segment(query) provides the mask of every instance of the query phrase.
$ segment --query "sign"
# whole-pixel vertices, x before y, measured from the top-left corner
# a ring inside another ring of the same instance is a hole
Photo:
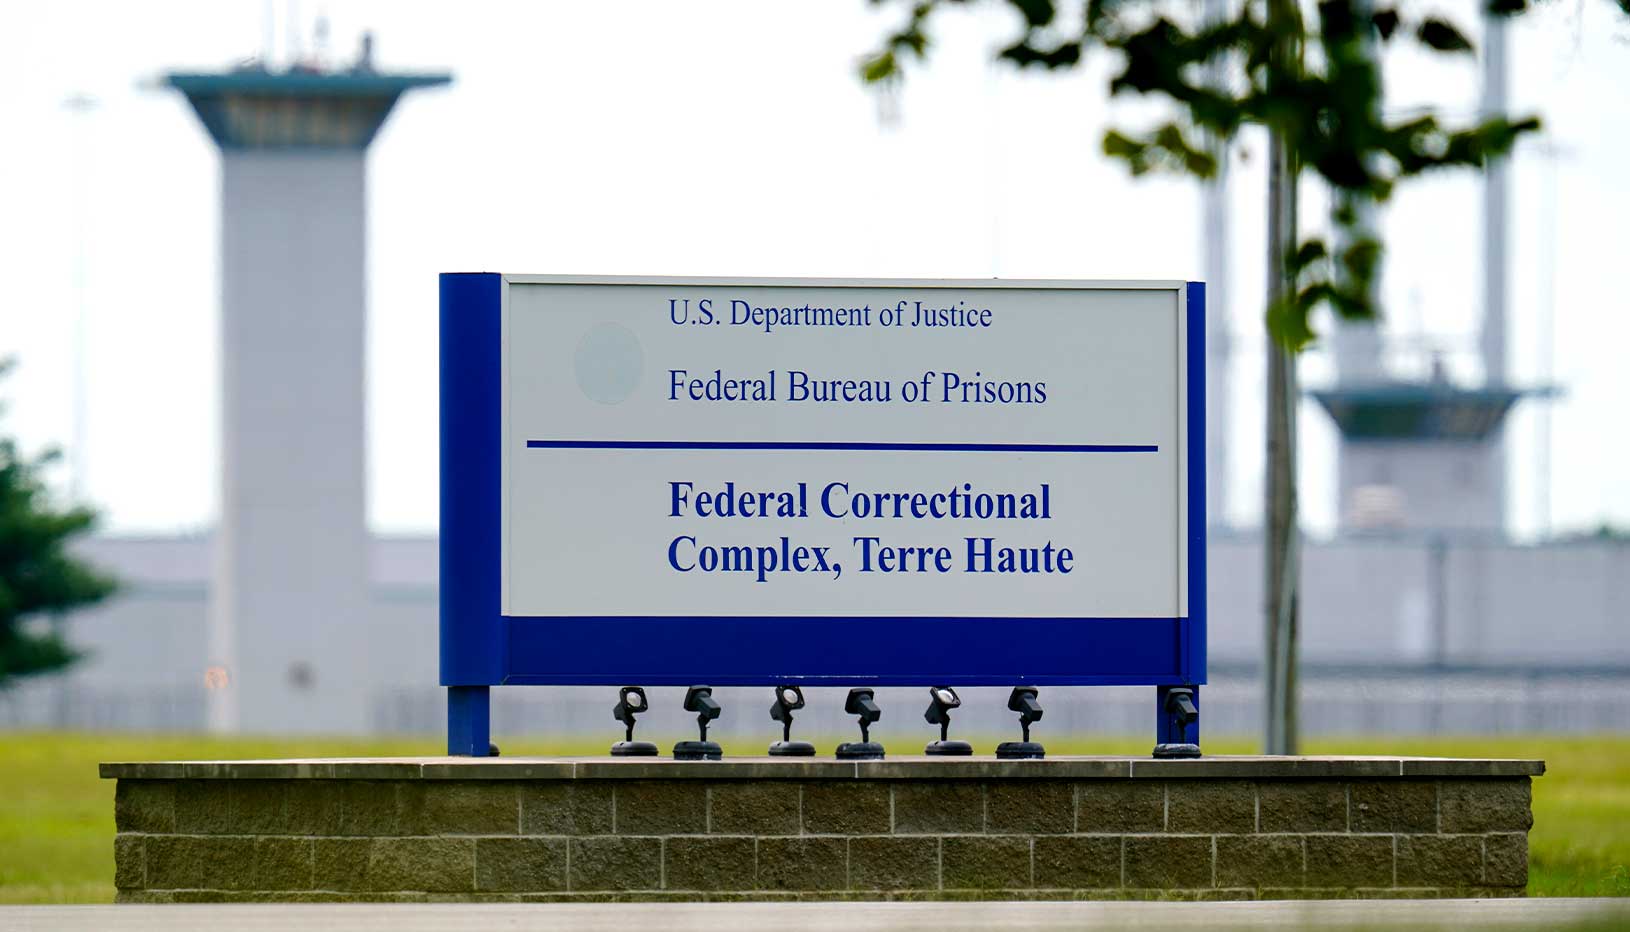
[[[514,684],[1196,684],[1204,681],[1204,285],[1177,282],[774,280],[446,274],[441,279],[442,683],[454,688]]]

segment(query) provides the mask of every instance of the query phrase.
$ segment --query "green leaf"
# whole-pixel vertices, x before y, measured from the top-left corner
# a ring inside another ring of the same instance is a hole
[[[863,62],[860,69],[862,80],[867,83],[879,83],[898,75],[898,67],[894,54],[890,52],[883,52]]]
[[[1375,11],[1371,17],[1371,23],[1383,41],[1390,40],[1399,26],[1400,18],[1396,9],[1388,8]]]
[[[1327,258],[1328,252],[1326,245],[1322,240],[1315,239],[1304,242],[1293,251],[1288,261],[1290,270],[1294,273],[1300,273],[1316,262]]]
[[[1347,288],[1338,289],[1333,288],[1325,299],[1338,316],[1347,322],[1373,322],[1379,318],[1379,310],[1368,297],[1368,289],[1362,290]]]
[[[1126,162],[1131,173],[1135,176],[1141,176],[1150,170],[1147,145],[1115,130],[1110,130],[1105,133],[1102,143],[1102,150],[1106,156]]]
[[[1266,323],[1270,336],[1283,347],[1292,352],[1299,352],[1311,345],[1315,336],[1309,325],[1309,316],[1294,295],[1270,304],[1266,316]]]
[[[1451,24],[1441,18],[1429,17],[1422,22],[1417,29],[1417,37],[1421,42],[1437,51],[1457,53],[1473,51],[1473,47],[1463,34]]]
[[[1010,4],[1022,14],[1028,26],[1034,28],[1048,25],[1053,21],[1056,11],[1052,0],[1009,0]]]
[[[1340,261],[1343,269],[1350,279],[1366,285],[1373,280],[1378,270],[1383,247],[1378,239],[1368,236],[1353,239],[1341,253]]]
[[[1009,61],[1022,68],[1036,65],[1049,70],[1074,67],[1080,62],[1082,50],[1081,43],[1073,41],[1062,42],[1050,48],[1039,48],[1032,44],[1029,39],[1024,39],[999,51],[997,58]]]
[[[1111,59],[1110,95],[1135,94],[1163,103],[1169,110],[1161,125],[1142,133],[1111,128],[1102,135],[1102,151],[1136,176],[1158,171],[1203,178],[1217,171],[1218,155],[1245,125],[1264,127],[1287,148],[1293,174],[1313,173],[1331,189],[1331,241],[1299,241],[1286,259],[1295,281],[1294,294],[1265,313],[1271,333],[1286,346],[1300,349],[1315,339],[1309,315],[1323,305],[1345,319],[1374,318],[1373,284],[1380,267],[1382,243],[1357,223],[1365,206],[1386,201],[1401,181],[1444,168],[1481,168],[1539,125],[1536,120],[1500,117],[1463,126],[1440,120],[1429,104],[1422,115],[1390,122],[1383,113],[1377,44],[1410,35],[1437,53],[1462,55],[1473,49],[1466,35],[1446,17],[1404,13],[1398,0],[1315,0],[1316,18],[1308,19],[1308,3],[1233,4],[1220,19],[1199,21],[1187,8],[1143,0],[1085,0],[1080,33],[1061,34],[1057,1],[1007,0],[1027,25],[1019,39],[997,49],[998,61],[1058,71],[1081,67],[1094,52]],[[872,69],[890,78],[929,47],[928,25],[934,13],[964,0],[889,0],[908,13],[906,26],[885,38],[884,49],[897,57]],[[1526,10],[1529,0],[1484,0],[1496,13]],[[1614,0],[1629,11],[1630,0]]]

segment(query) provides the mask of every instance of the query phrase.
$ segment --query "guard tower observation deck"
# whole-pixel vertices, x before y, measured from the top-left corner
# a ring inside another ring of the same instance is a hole
[[[370,144],[402,94],[411,89],[445,85],[452,79],[447,74],[384,74],[366,70],[327,72],[301,70],[278,72],[256,69],[217,73],[172,73],[166,83],[185,95],[214,141],[224,150],[280,150],[293,149],[364,150]]]
[[[1471,387],[1456,385],[1441,376],[1425,381],[1381,380],[1343,384],[1310,392],[1330,417],[1341,435],[1338,480],[1343,526],[1349,530],[1390,529],[1499,533],[1505,526],[1505,479],[1501,444],[1505,419],[1517,403],[1527,397],[1551,397],[1555,390],[1495,384]]]
[[[226,669],[225,686],[211,691],[210,724],[217,730],[298,732],[318,727],[366,728],[364,685],[379,676],[355,665],[367,656],[368,548],[365,505],[366,151],[398,101],[409,90],[448,84],[446,74],[387,74],[373,71],[365,54],[357,66],[339,71],[241,69],[223,73],[171,73],[166,84],[183,93],[221,152],[221,425],[221,499],[210,607],[210,663]]]

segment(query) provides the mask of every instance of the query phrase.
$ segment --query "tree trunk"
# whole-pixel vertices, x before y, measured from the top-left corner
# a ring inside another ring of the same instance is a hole
[[[1266,629],[1264,675],[1266,722],[1264,751],[1269,754],[1296,754],[1298,749],[1297,718],[1297,647],[1299,620],[1299,529],[1296,478],[1296,418],[1299,399],[1295,355],[1269,334],[1267,350],[1267,461],[1265,493],[1265,615]],[[1293,295],[1295,286],[1288,260],[1297,238],[1297,167],[1282,135],[1269,128],[1268,306]]]

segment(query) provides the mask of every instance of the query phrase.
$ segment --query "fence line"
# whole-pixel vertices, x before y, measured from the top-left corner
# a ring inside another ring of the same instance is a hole
[[[1630,674],[1564,671],[1512,675],[1471,672],[1429,673],[1416,670],[1310,675],[1302,688],[1301,717],[1307,735],[1354,734],[1458,735],[1630,733]],[[193,732],[207,727],[203,689],[166,687],[105,689],[66,679],[45,679],[0,692],[0,729]],[[616,690],[606,687],[514,687],[494,690],[494,731],[501,735],[556,735],[568,738],[614,737],[620,727],[610,718]],[[1146,687],[1044,688],[1045,719],[1037,726],[1038,735],[1142,735],[1153,731],[1153,690]],[[370,699],[371,732],[383,734],[441,734],[445,725],[445,692],[436,686],[379,690]],[[1202,722],[1209,735],[1252,735],[1260,732],[1262,713],[1258,681],[1229,674],[1202,689]],[[769,691],[764,688],[721,688],[716,692],[726,711],[710,732],[731,741],[770,740],[777,726],[768,719]],[[880,688],[877,697],[886,714],[875,730],[882,739],[911,744],[931,730],[921,718],[927,700],[921,688]],[[953,731],[983,738],[1016,730],[1013,715],[1005,710],[1006,689],[963,689],[964,707],[954,714]],[[825,687],[805,690],[810,702],[794,726],[801,735],[825,738],[850,733],[854,724],[841,713],[844,689]],[[671,740],[694,731],[694,720],[681,709],[682,688],[652,688],[652,711],[641,720],[640,730],[654,739]]]

